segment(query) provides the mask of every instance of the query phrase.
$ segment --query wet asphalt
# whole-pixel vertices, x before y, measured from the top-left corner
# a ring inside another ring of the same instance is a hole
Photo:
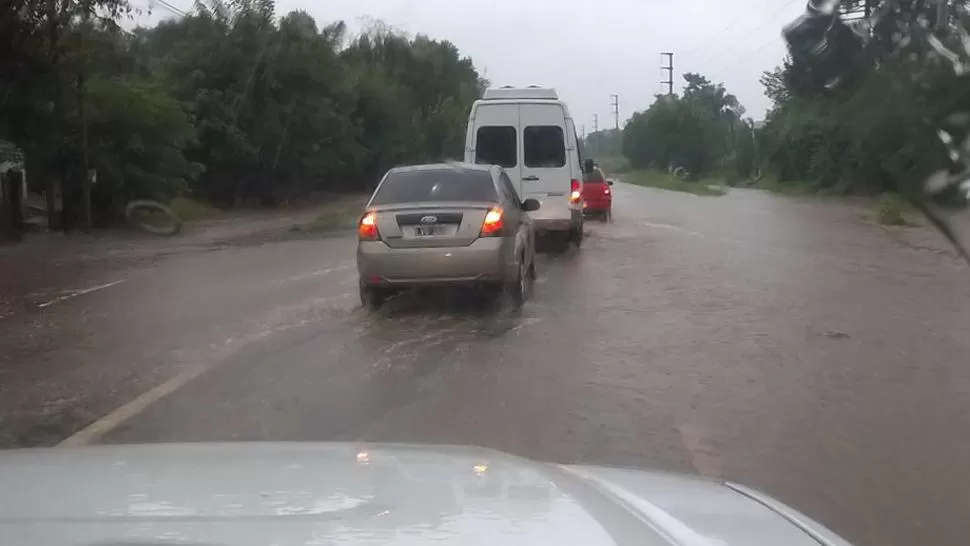
[[[232,246],[212,252],[195,252],[71,279],[78,291],[39,293],[0,320],[0,446],[234,440],[402,441],[482,445],[541,460],[639,466],[725,478],[762,489],[807,513],[859,545],[965,544],[970,488],[970,271],[950,253],[900,242],[848,204],[792,199],[737,189],[724,197],[699,197],[618,184],[613,224],[590,221],[582,250],[542,255],[533,298],[518,312],[496,314],[458,293],[399,296],[379,313],[367,313],[357,302],[352,236]]]

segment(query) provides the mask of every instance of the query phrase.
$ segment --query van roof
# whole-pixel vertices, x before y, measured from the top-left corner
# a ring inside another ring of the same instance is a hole
[[[524,88],[516,88],[509,86],[505,86],[500,88],[492,88],[486,89],[483,95],[483,100],[533,99],[558,100],[559,97],[555,89],[536,86],[531,86]]]
[[[524,105],[528,104],[547,105],[556,105],[561,108],[566,119],[572,119],[571,115],[567,106],[562,100],[538,99],[494,99],[490,100],[482,99],[478,99],[473,104],[470,114],[470,119],[475,119],[479,107],[486,106],[509,105]]]

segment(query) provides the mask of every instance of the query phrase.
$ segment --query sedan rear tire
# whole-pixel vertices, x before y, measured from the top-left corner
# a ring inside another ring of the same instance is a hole
[[[370,286],[360,283],[359,288],[359,293],[361,304],[370,311],[378,311],[384,304],[389,294],[387,290],[379,287]]]
[[[487,288],[487,294],[489,305],[494,311],[501,311],[508,308],[515,309],[519,308],[530,295],[533,284],[533,278],[530,271],[531,269],[525,262],[523,257],[519,262],[517,274],[515,279],[496,285]]]
[[[511,302],[515,308],[520,307],[528,297],[531,289],[532,281],[528,266],[523,255],[519,261],[517,277],[514,282],[509,287],[509,291]]]
[[[584,234],[584,227],[582,221],[578,227],[573,230],[570,234],[569,239],[575,245],[577,249],[581,247],[583,242]]]

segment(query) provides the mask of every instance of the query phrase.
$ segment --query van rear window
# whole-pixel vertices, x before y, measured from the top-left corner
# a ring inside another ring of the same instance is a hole
[[[491,174],[487,171],[452,169],[434,169],[397,172],[388,175],[371,201],[371,205],[385,205],[403,203],[419,203],[440,201],[455,202],[496,202],[498,197]]]
[[[505,168],[515,167],[517,163],[517,151],[516,128],[511,126],[482,126],[477,130],[476,151],[475,162],[479,164],[499,165]]]
[[[524,151],[524,162],[526,167],[535,168],[556,168],[565,166],[566,162],[564,135],[562,128],[558,126],[527,126],[523,131]]]

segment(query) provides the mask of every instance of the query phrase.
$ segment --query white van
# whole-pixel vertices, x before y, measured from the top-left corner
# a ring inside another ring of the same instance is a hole
[[[466,136],[465,161],[469,163],[501,165],[509,175],[521,199],[532,198],[539,200],[542,206],[532,214],[537,234],[554,234],[562,241],[580,245],[583,237],[582,188],[582,161],[574,123],[565,104],[560,100],[554,89],[533,86],[526,88],[503,87],[486,90],[482,99],[475,101],[470,112]]]

